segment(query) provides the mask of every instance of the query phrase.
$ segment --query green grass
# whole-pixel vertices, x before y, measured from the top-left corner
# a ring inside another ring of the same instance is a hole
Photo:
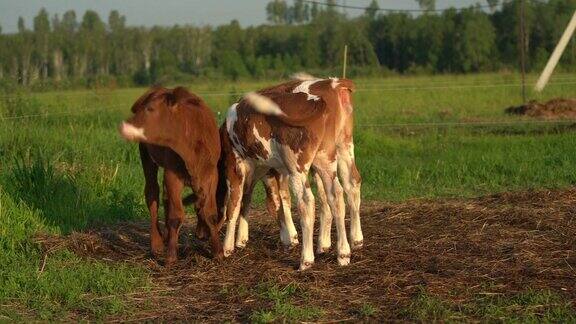
[[[544,323],[572,322],[576,321],[576,311],[570,303],[557,294],[549,291],[528,291],[510,296],[494,296],[478,297],[471,301],[461,304],[454,304],[429,295],[424,292],[415,297],[410,306],[404,311],[409,320],[424,322],[457,322],[474,320],[485,322],[530,323]]]
[[[103,318],[111,314],[129,311],[121,298],[116,296],[142,289],[150,285],[147,272],[139,268],[84,260],[66,250],[49,255],[43,273],[39,273],[44,255],[33,239],[39,233],[61,235],[95,225],[148,217],[143,200],[143,181],[136,145],[121,141],[116,130],[118,123],[129,114],[130,105],[145,89],[110,89],[57,92],[30,93],[14,90],[0,95],[0,118],[42,114],[56,114],[51,116],[0,120],[0,319],[7,317],[14,319]],[[550,125],[513,125],[481,127],[388,127],[396,123],[491,122],[495,121],[524,122],[526,118],[504,115],[503,108],[520,103],[520,89],[508,85],[519,80],[515,75],[491,74],[466,76],[403,77],[357,80],[358,90],[354,95],[356,123],[356,155],[363,181],[363,199],[398,200],[420,197],[454,197],[473,196],[500,191],[564,187],[576,184],[576,153],[572,127]],[[243,93],[275,82],[219,84],[215,82],[189,85],[191,90],[204,97],[222,121],[226,110]],[[300,309],[288,298],[269,295],[271,307],[254,312],[254,321],[296,318],[317,318],[317,310]],[[562,76],[542,94],[529,93],[532,98],[542,100],[573,95],[574,84],[562,84],[572,76]],[[367,305],[356,312],[367,318],[375,311]],[[260,189],[257,202],[263,197]]]
[[[145,289],[148,284],[147,274],[137,267],[125,265],[113,265],[100,262],[83,260],[65,249],[44,255],[33,241],[33,236],[39,232],[57,234],[60,229],[46,221],[41,210],[31,208],[22,200],[16,202],[2,189],[0,193],[0,293],[0,316],[12,318],[22,315],[14,311],[15,306],[26,308],[32,312],[24,315],[43,320],[68,318],[85,314],[93,318],[99,318],[122,311],[124,306],[121,296],[114,296],[138,289]]]
[[[260,298],[265,300],[272,304],[271,307],[254,311],[250,316],[250,321],[257,323],[266,323],[283,321],[284,322],[309,321],[320,318],[323,312],[320,308],[312,307],[296,306],[290,301],[297,297],[302,299],[303,293],[296,284],[290,284],[283,287],[272,283],[263,283],[257,288]]]
[[[377,315],[378,311],[376,307],[369,303],[363,303],[358,307],[356,312],[359,317],[362,318],[369,318]]]

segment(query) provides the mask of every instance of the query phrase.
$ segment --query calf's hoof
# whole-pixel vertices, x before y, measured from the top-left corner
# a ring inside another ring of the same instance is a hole
[[[350,260],[351,256],[350,254],[340,254],[338,257],[338,264],[341,266],[346,266],[350,264]]]
[[[280,239],[283,245],[288,249],[292,248],[298,245],[299,245],[298,235],[297,234],[292,237],[290,237],[281,233],[281,237]]]
[[[205,241],[209,238],[208,237],[205,233],[201,232],[196,232],[196,238],[201,241]]]
[[[165,265],[166,267],[170,267],[174,265],[176,263],[177,259],[177,257],[175,256],[168,256],[165,261]]]
[[[353,249],[357,250],[362,248],[364,243],[363,240],[358,240],[360,241],[356,241],[352,242],[352,249]]]
[[[298,235],[294,235],[291,239],[290,244],[293,248],[294,247],[299,245]]]
[[[206,230],[202,228],[197,226],[195,231],[195,235],[199,240],[204,241],[208,239],[209,238],[209,234]]]
[[[241,248],[245,248],[245,247],[247,244],[248,240],[246,239],[247,240],[242,240],[236,243],[236,247]]]
[[[297,239],[294,241],[292,241],[288,244],[283,244],[285,250],[288,251],[289,251],[297,247],[299,244],[298,240]]]
[[[317,252],[319,254],[323,254],[329,252],[331,248],[331,246],[327,246],[323,247],[318,247]]]
[[[213,253],[213,258],[217,261],[223,261],[224,257],[225,257],[224,252],[225,251],[221,250],[220,251]]]
[[[232,249],[225,249],[223,253],[224,257],[228,257],[232,255],[234,250]]]
[[[304,271],[309,269],[313,266],[314,262],[312,261],[304,261],[300,263],[299,271]]]
[[[164,245],[160,243],[161,244],[152,244],[151,247],[151,253],[153,257],[157,258],[163,254],[164,252]]]

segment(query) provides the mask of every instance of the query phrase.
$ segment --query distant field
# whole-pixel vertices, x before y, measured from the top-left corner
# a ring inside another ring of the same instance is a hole
[[[127,318],[135,311],[124,302],[123,294],[140,293],[157,288],[150,268],[122,262],[110,262],[82,257],[67,248],[45,251],[35,242],[39,234],[60,236],[72,232],[123,221],[139,221],[148,217],[143,200],[143,179],[136,145],[120,140],[116,130],[118,123],[128,115],[131,104],[146,89],[99,89],[77,91],[34,93],[18,91],[0,94],[0,319],[88,319]],[[414,198],[467,198],[508,191],[566,188],[576,184],[576,121],[549,122],[505,115],[504,108],[521,103],[519,80],[516,75],[490,74],[463,76],[399,77],[383,79],[359,79],[354,97],[356,122],[356,156],[363,179],[363,197],[365,201],[401,202]],[[188,85],[189,89],[203,97],[218,114],[219,121],[223,120],[227,108],[244,93],[274,83],[275,82],[201,83]],[[558,75],[542,94],[528,93],[529,98],[542,101],[557,97],[576,97],[576,75]],[[367,305],[362,312],[367,313],[374,314]],[[536,76],[529,76],[530,85]]]

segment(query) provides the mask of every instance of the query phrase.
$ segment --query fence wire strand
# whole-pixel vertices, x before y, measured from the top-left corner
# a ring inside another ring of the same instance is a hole
[[[444,89],[448,90],[452,89],[456,90],[461,89],[509,87],[521,87],[520,81],[502,81],[480,80],[466,84],[450,85],[458,81],[452,80],[446,80],[444,81],[434,81],[432,86],[420,86],[431,82],[415,84],[403,84],[399,83],[391,84],[384,82],[369,83],[355,82],[359,87],[356,91],[391,91],[414,90],[429,90]],[[62,93],[55,95],[56,98],[61,97],[91,97],[86,99],[103,98],[119,95],[118,93],[110,92],[103,93],[91,92],[85,92],[83,93],[75,92],[69,93]],[[197,95],[205,97],[232,96],[244,95],[246,93],[254,89],[241,89],[228,92],[218,92],[208,91],[196,93]],[[576,84],[576,76],[567,76],[565,77],[557,77],[547,86],[562,85],[567,85]],[[49,95],[51,93],[35,93],[26,95],[37,97]],[[18,95],[0,95],[0,98],[16,98],[21,97]],[[123,90],[115,90],[118,91],[125,91]]]
[[[576,123],[576,119],[564,119],[562,120],[542,120],[520,121],[488,121],[466,122],[440,122],[418,123],[369,123],[357,124],[356,127],[377,128],[415,128],[438,127],[466,127],[519,125],[540,124],[567,124]],[[495,84],[475,84],[463,85],[418,87],[410,86],[404,87],[398,86],[385,88],[379,87],[368,87],[356,89],[359,92],[392,91],[438,90],[478,88],[519,87],[520,83],[507,83]],[[127,107],[130,105],[118,104],[118,105],[93,107],[61,112],[51,112],[34,114],[0,117],[0,121],[14,121],[31,119],[36,118],[61,117],[74,115],[78,115],[89,112],[100,111],[107,111],[122,107]],[[200,96],[206,97],[215,96],[225,96],[242,95],[246,92],[228,92],[214,93],[206,92],[197,94]],[[111,95],[115,95],[114,93],[98,94],[93,92],[88,94],[72,93],[67,95],[89,96],[93,100],[93,96],[100,98]],[[576,84],[576,79],[572,78],[566,78],[567,82],[557,82],[549,84],[548,86],[568,85]],[[56,95],[61,96],[62,94]]]

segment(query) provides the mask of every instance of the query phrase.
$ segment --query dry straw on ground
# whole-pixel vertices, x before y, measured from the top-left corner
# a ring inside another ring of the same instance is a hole
[[[533,100],[524,105],[510,107],[505,110],[507,114],[522,115],[544,119],[552,119],[565,118],[572,119],[576,118],[576,99],[568,98],[570,99],[556,98],[544,103],[539,103]]]
[[[38,240],[49,250],[67,247],[83,257],[113,262],[126,262],[143,266],[149,270],[153,286],[151,290],[124,296],[131,308],[130,314],[108,320],[222,320],[243,321],[256,310],[270,308],[270,301],[259,297],[256,287],[268,281],[281,286],[296,284],[300,295],[290,301],[296,306],[318,307],[323,310],[322,320],[358,319],[358,308],[368,303],[376,309],[374,316],[380,319],[404,320],[404,311],[414,296],[422,292],[452,303],[464,303],[484,295],[502,294],[506,296],[531,289],[547,289],[564,296],[567,300],[576,301],[576,188],[561,190],[499,194],[475,199],[414,200],[399,203],[367,203],[361,208],[366,246],[354,254],[350,267],[338,267],[333,253],[318,257],[314,269],[302,273],[296,271],[299,251],[284,251],[279,244],[277,224],[264,211],[251,212],[250,242],[248,246],[220,264],[208,258],[207,245],[190,237],[192,223],[187,225],[181,238],[180,261],[174,268],[166,269],[148,256],[148,222],[125,223],[62,237],[43,237]]]

